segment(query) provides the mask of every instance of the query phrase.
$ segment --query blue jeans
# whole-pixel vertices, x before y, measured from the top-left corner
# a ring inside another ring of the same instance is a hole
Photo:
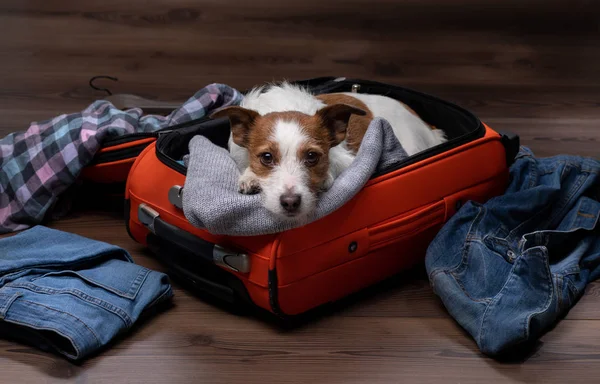
[[[600,226],[598,220],[600,213],[600,162],[594,159],[563,155],[537,159],[529,149],[522,147],[516,161],[510,168],[511,180],[506,192],[482,205],[469,201],[449,220],[429,246],[426,257],[426,267],[433,290],[438,295],[452,317],[473,337],[481,351],[491,357],[514,353],[536,342],[540,336],[552,328],[576,303],[583,294],[587,284],[600,276]]]
[[[16,338],[32,343],[41,349],[55,351],[73,360],[80,360],[104,347],[118,335],[128,330],[141,315],[159,303],[172,298],[172,290],[167,276],[134,264],[132,259],[126,251],[116,246],[40,226],[35,226],[16,235],[0,240],[0,324],[6,333],[8,329]]]

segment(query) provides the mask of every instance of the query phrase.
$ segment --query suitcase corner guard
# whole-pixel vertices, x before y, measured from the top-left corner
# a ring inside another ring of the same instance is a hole
[[[506,158],[507,166],[510,167],[514,162],[519,152],[520,148],[520,138],[518,135],[511,132],[503,131],[498,131],[501,137],[501,141],[505,148],[506,152]]]
[[[179,209],[183,209],[182,197],[183,189],[182,187],[178,185],[174,185],[169,189],[168,196],[169,202]]]
[[[248,255],[243,253],[234,252],[216,244],[208,242],[168,223],[161,219],[159,213],[144,203],[141,203],[138,208],[138,220],[152,233],[165,241],[175,243],[189,252],[217,265],[227,268],[236,272],[247,273],[250,271],[250,259]]]

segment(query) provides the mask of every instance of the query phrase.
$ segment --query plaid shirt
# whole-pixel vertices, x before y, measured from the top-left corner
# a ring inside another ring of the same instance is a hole
[[[101,146],[104,139],[139,132],[151,132],[176,124],[200,118],[219,108],[231,105],[238,105],[243,97],[239,91],[222,84],[211,84],[199,91],[168,116],[142,115],[142,110],[138,108],[125,111],[118,110],[108,101],[95,101],[82,112],[62,115],[43,122],[32,122],[27,131],[13,133],[0,140],[0,234],[26,229],[41,223],[52,208],[61,194],[76,181],[81,171],[92,159]]]

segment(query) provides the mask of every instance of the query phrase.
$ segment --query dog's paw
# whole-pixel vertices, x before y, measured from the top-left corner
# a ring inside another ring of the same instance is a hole
[[[256,194],[261,192],[261,188],[258,179],[251,177],[241,177],[239,183],[239,191],[240,193],[249,195]]]

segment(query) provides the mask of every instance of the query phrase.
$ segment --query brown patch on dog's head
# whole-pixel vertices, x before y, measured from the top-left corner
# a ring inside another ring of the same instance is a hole
[[[224,117],[229,117],[233,140],[238,146],[246,147],[251,127],[260,116],[256,111],[237,106],[231,106],[217,111],[210,115],[210,118],[214,119]]]
[[[331,94],[323,94],[316,97],[328,105],[344,104],[352,106],[367,112],[364,114],[353,114],[350,119],[347,125],[346,134],[345,138],[348,149],[355,153],[358,151],[368,127],[374,116],[365,103],[359,99],[350,95],[335,93]]]
[[[333,146],[337,145],[345,139],[350,119],[354,115],[363,116],[367,114],[365,110],[346,104],[332,104],[321,109],[316,113],[316,117],[321,120],[314,123],[320,128],[326,128],[329,132],[331,137],[332,145]]]

